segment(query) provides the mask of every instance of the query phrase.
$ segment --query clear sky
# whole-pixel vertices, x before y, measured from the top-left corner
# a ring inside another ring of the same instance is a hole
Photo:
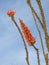
[[[20,26],[19,21],[18,23],[18,18],[21,18],[24,22],[27,26],[28,24],[29,29],[30,29],[33,36],[35,36],[37,41],[36,41],[35,45],[39,50],[41,62],[41,65],[45,65],[44,57],[43,57],[41,45],[38,33],[36,29],[36,28],[33,17],[32,16],[31,10],[30,9],[26,2],[26,0],[0,0],[0,65],[28,65],[26,64],[25,55],[25,51],[22,39],[17,29],[13,23],[12,22],[11,18],[6,15],[8,14],[6,14],[8,10],[12,9],[16,11],[15,18],[16,21],[19,26]],[[28,46],[27,42],[26,42],[29,54],[29,57],[30,65],[38,65],[37,62],[37,58],[36,53],[34,49],[35,48],[33,48],[29,46]],[[45,16],[47,23],[46,21],[47,25],[48,32],[49,34],[49,28],[48,30],[49,26],[49,0],[41,0],[43,8],[44,8]],[[40,15],[37,4],[35,1],[36,0],[31,0],[32,4],[34,7],[36,11],[37,12],[38,12],[39,17]],[[42,33],[42,37],[44,38],[44,36],[43,33],[44,34],[42,29],[41,28],[40,24],[39,26],[40,28]],[[47,50],[45,45],[44,43],[45,48],[46,53],[47,51]],[[45,41],[43,38],[43,42],[45,43]]]

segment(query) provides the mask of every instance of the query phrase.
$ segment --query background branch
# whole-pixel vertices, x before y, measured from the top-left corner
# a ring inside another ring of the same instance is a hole
[[[44,14],[44,11],[42,7],[41,2],[40,0],[36,0],[37,3],[39,8],[42,19],[43,24],[43,28],[45,36],[46,43],[48,51],[49,53],[49,43],[48,39],[49,37],[47,31],[46,22]]]
[[[38,20],[40,24],[42,27],[43,30],[43,24],[36,12],[31,4],[30,0],[27,0],[27,4],[28,4],[32,12],[33,14],[34,12],[34,14]]]
[[[36,0],[37,3],[40,11],[40,13],[42,17],[42,22],[45,23],[46,23],[45,16],[44,15],[44,11],[42,7],[41,2],[40,0]]]
[[[46,53],[45,55],[44,48],[42,38],[41,33],[38,27],[38,25],[34,16],[34,13],[33,15],[33,19],[34,17],[36,27],[39,34],[40,39],[42,48],[43,53],[46,64],[47,65],[48,65],[48,54]]]
[[[42,49],[44,56],[45,58],[45,55],[43,43],[41,33],[38,27],[38,25],[35,18],[34,13],[33,16],[35,23],[37,30],[38,31],[41,43]]]
[[[43,9],[41,4],[41,0],[36,0],[37,3],[39,8],[42,19],[40,19],[38,15],[31,4],[30,0],[27,0],[27,4],[28,4],[31,10],[33,15],[35,15],[32,17],[36,17],[41,25],[42,28],[45,36],[45,39],[48,51],[49,53],[49,36],[47,32],[46,22]],[[44,51],[43,42],[42,41],[42,37],[40,31],[40,29],[39,31],[37,26],[38,26],[36,22],[37,21],[35,21],[38,32],[39,32],[41,43],[44,56],[46,63],[46,65],[48,65],[48,53],[45,54]],[[33,19],[35,20],[35,18]]]
[[[35,22],[38,32],[40,37],[42,48],[43,53],[46,63],[46,65],[48,65],[48,53],[45,54],[44,49],[42,38],[40,31],[38,28],[38,25],[37,25],[35,17],[36,17],[41,25],[42,28],[44,32],[46,43],[48,51],[49,53],[49,39],[48,41],[49,37],[47,31],[46,22],[43,9],[41,3],[41,1],[40,0],[36,0],[37,3],[39,8],[42,19],[41,21],[37,14],[32,5],[31,4],[30,0],[27,0],[27,3],[31,9]]]

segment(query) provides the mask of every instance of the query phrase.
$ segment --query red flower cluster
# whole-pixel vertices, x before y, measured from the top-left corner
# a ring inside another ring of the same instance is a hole
[[[23,22],[19,17],[19,20],[22,30],[23,33],[25,38],[30,46],[34,44],[36,42],[36,38],[32,36],[31,32],[30,31],[27,26],[23,23]]]
[[[13,16],[16,12],[13,10],[9,10],[7,13],[8,16]]]

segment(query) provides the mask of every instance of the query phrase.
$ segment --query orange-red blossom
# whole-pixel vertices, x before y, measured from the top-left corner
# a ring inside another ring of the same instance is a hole
[[[13,16],[16,12],[13,10],[9,10],[7,13],[8,16]]]
[[[36,42],[36,38],[32,36],[32,35],[29,29],[23,22],[19,17],[19,20],[21,27],[23,33],[25,38],[30,46],[34,44]]]

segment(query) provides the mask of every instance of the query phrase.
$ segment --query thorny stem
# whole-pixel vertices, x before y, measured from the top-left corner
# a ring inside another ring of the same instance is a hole
[[[41,33],[38,27],[38,25],[36,21],[36,19],[33,13],[33,16],[35,23],[37,30],[39,34],[42,47],[44,58],[45,56],[45,55],[43,43]]]
[[[42,17],[42,19],[41,21],[33,7],[32,6],[30,0],[27,0],[27,3],[31,9],[32,13],[34,13],[35,16],[38,20],[41,25],[42,29],[43,29],[46,41],[47,49],[48,47],[48,53],[49,51],[49,40],[48,42],[49,37],[47,32],[46,23],[46,22],[43,9],[41,4],[41,0],[36,0],[37,3],[39,7],[40,13]],[[40,31],[39,32],[39,33],[42,45],[42,48],[45,60],[46,60],[46,65],[48,65],[48,61],[47,63],[48,59],[47,54],[44,53],[44,49],[42,39]],[[46,56],[46,57],[45,58],[45,56]]]
[[[27,3],[31,9],[32,13],[34,13],[35,16],[38,20],[44,32],[45,37],[46,41],[46,43],[48,51],[49,53],[49,42],[48,38],[49,38],[47,31],[46,22],[43,9],[42,8],[42,4],[41,6],[40,0],[36,0],[39,4],[38,3],[40,11],[41,12],[42,20],[41,20],[36,12],[31,4],[30,0],[27,0]],[[44,23],[44,24],[43,25],[43,23]]]
[[[42,48],[43,53],[45,61],[46,61],[46,65],[48,65],[48,61],[46,59],[49,57],[47,56],[49,55],[45,54],[44,49],[42,38],[40,30],[39,31],[38,25],[34,16],[34,13],[33,15],[33,19],[34,17],[36,27],[40,37]]]
[[[40,0],[36,0],[37,3],[39,8],[42,19],[42,20],[44,27],[43,26],[45,35],[46,43],[48,51],[49,53],[49,43],[47,43],[48,35],[47,31],[46,22],[44,14],[44,11],[42,7],[41,2]]]
[[[36,51],[38,51],[38,47],[37,49],[34,45],[32,45]]]
[[[27,3],[31,9],[32,13],[34,13],[34,14],[38,20],[42,27],[43,29],[43,24],[41,20],[36,12],[31,4],[30,0],[27,0]]]
[[[22,33],[19,27],[14,18],[14,16],[11,16],[11,18],[13,22],[17,28],[22,38],[24,45],[26,53],[26,59],[27,65],[30,65],[29,60],[27,47],[25,41]]]
[[[48,39],[49,37],[47,32],[46,23],[43,10],[41,5],[40,0],[36,0],[37,2],[38,4],[39,2],[38,6],[39,4],[40,13],[41,11],[42,20],[40,20],[40,19],[36,12],[31,4],[30,0],[27,0],[27,3],[31,9],[32,13],[34,13],[35,16],[38,20],[41,25],[42,29],[43,29],[46,41],[46,43],[48,51],[49,51],[49,43]],[[43,25],[43,23],[44,23],[44,24]]]
[[[27,2],[31,9],[32,13],[34,13],[39,21],[41,22],[39,23],[43,26],[40,19],[32,6],[30,2],[30,0],[27,0]],[[37,53],[38,65],[40,65],[40,63],[39,52],[37,48],[33,45],[33,46]]]
[[[44,31],[46,43],[48,51],[49,53],[49,43],[48,38],[49,40],[48,36],[47,27],[46,26],[46,22],[44,14],[44,9],[43,11],[42,5],[40,0],[36,0],[37,3],[39,8],[42,19],[42,20],[44,27],[43,31],[44,29]],[[48,54],[45,54],[45,57],[46,65],[48,65]]]
[[[42,7],[41,2],[40,0],[36,0],[37,3],[40,11],[40,13],[42,17],[42,22],[45,23],[46,23],[45,16],[44,15],[44,11]]]
[[[37,48],[33,45],[32,45],[36,51],[37,53],[38,65],[40,65],[40,63],[39,52],[38,48]]]

